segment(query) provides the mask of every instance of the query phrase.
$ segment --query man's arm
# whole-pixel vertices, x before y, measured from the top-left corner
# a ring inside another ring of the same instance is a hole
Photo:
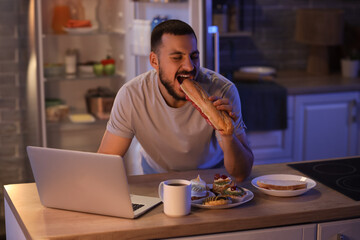
[[[113,134],[106,130],[102,139],[100,146],[98,150],[98,153],[112,154],[117,155],[124,156],[128,149],[131,143],[132,139],[126,138],[121,137]]]
[[[243,181],[250,175],[253,163],[254,157],[252,152],[248,144],[245,132],[236,137],[235,134],[229,135],[221,135],[221,139],[219,142],[219,144],[222,149],[224,153],[224,165],[228,173],[236,178],[236,181],[241,182]]]
[[[222,132],[219,132],[218,140],[219,144],[223,151],[224,155],[224,165],[228,173],[236,178],[236,181],[241,182],[243,181],[250,175],[253,164],[254,158],[251,148],[249,146],[245,132],[237,135],[236,136],[234,132],[230,134],[226,134]],[[231,104],[228,99],[223,98],[219,98],[215,96],[211,96],[209,99],[213,102],[214,106],[219,110],[228,112],[229,116],[235,121],[239,118],[240,113],[233,112],[233,108]]]

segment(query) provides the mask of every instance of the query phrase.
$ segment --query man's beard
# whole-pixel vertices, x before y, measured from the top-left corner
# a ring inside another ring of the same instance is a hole
[[[175,92],[174,85],[170,83],[170,81],[167,82],[165,78],[163,76],[163,72],[161,67],[159,67],[159,77],[161,82],[164,86],[169,94],[176,100],[180,101],[184,101],[187,99],[184,97],[180,96]]]

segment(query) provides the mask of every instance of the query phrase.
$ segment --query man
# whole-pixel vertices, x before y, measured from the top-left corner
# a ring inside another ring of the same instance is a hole
[[[241,182],[250,174],[253,162],[253,154],[246,141],[245,126],[242,120],[240,100],[236,87],[228,80],[215,72],[199,67],[199,52],[197,48],[197,38],[192,28],[187,24],[178,20],[168,20],[158,25],[153,31],[151,37],[151,44],[150,63],[154,69],[142,74],[128,82],[120,89],[116,97],[108,124],[100,146],[98,152],[102,153],[124,155],[128,149],[134,135],[141,145],[142,165],[144,173],[151,173],[212,168],[224,165],[228,173]],[[211,100],[216,108],[228,112],[234,123],[234,132],[228,135],[214,130],[194,107],[186,99],[178,81],[187,78],[198,82],[209,94]]]

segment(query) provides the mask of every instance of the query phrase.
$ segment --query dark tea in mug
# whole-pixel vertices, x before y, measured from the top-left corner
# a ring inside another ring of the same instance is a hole
[[[188,186],[186,184],[178,183],[173,183],[169,184],[166,185],[170,186]]]

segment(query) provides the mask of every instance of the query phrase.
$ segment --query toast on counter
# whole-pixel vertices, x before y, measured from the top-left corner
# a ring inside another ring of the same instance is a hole
[[[258,186],[262,188],[273,190],[294,190],[303,189],[307,187],[307,182],[294,180],[258,180],[257,183]]]

